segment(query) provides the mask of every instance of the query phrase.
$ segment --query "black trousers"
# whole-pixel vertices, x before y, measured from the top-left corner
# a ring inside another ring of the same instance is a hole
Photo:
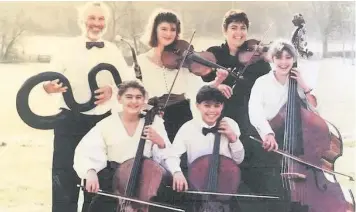
[[[168,137],[170,140],[172,144],[178,131],[182,125],[193,118],[192,113],[190,109],[190,104],[189,100],[186,100],[179,103],[170,106],[165,109],[163,120],[164,118],[164,123],[166,131],[167,131]],[[181,160],[181,164],[180,164],[183,171],[187,171],[187,157],[186,153],[182,155]]]
[[[65,119],[61,120],[55,128],[54,131],[54,142],[52,168],[52,212],[77,212],[77,205],[79,190],[76,184],[80,184],[80,179],[73,168],[73,162],[75,149],[82,138],[96,123],[111,114],[110,112],[99,116],[87,115],[75,113],[69,110],[63,109],[65,113]],[[86,211],[90,201],[90,197],[87,195],[84,196],[84,203],[82,211]]]
[[[192,113],[190,109],[190,104],[189,100],[186,100],[179,103],[172,105],[169,106],[165,109],[163,118],[166,131],[171,142],[173,142],[174,138],[178,131],[181,126],[186,122],[192,119]]]
[[[268,195],[281,197],[279,200],[269,199],[254,199],[252,198],[248,199],[240,198],[239,201],[242,212],[286,212],[290,211],[290,207],[287,190],[283,188],[282,182],[280,174],[281,170],[280,162],[281,160],[280,156],[272,152],[267,152],[262,148],[260,144],[244,136],[240,137],[245,149],[245,160],[240,164],[241,174],[241,183],[239,189],[239,193],[250,193],[258,195]]]
[[[97,194],[87,193],[86,194],[91,200],[91,201],[85,212],[116,212],[117,204],[118,199]],[[117,167],[118,169],[118,165],[119,164],[115,163],[116,167],[111,166],[111,162],[108,162],[107,167],[102,170],[98,172],[98,176],[100,189],[106,192],[114,193],[113,192],[113,177]]]

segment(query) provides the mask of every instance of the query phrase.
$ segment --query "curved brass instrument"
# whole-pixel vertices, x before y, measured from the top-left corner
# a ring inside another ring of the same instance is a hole
[[[112,74],[114,80],[117,85],[121,83],[122,81],[118,71],[113,65],[105,63],[100,63],[91,70],[88,74],[88,82],[90,87],[91,93],[91,97],[89,101],[85,103],[80,104],[75,101],[72,90],[71,86],[67,78],[63,75],[59,73],[55,72],[44,72],[31,77],[23,84],[17,94],[16,99],[16,103],[17,111],[21,119],[28,125],[36,129],[41,129],[45,130],[50,129],[54,129],[56,123],[64,118],[64,113],[63,111],[55,115],[49,116],[41,116],[36,114],[30,109],[29,102],[29,95],[32,89],[41,82],[50,81],[58,79],[63,83],[63,86],[68,86],[67,92],[62,94],[65,102],[69,108],[73,111],[78,112],[83,112],[88,111],[97,106],[93,103],[96,101],[94,91],[98,89],[98,86],[96,80],[96,76],[100,71],[107,70]]]

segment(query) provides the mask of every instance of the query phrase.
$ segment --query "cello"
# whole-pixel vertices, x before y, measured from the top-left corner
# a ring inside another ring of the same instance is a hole
[[[156,195],[162,181],[164,183],[170,181],[170,176],[166,170],[152,159],[144,158],[143,153],[146,140],[141,138],[137,149],[135,157],[124,162],[116,169],[113,180],[113,190],[115,194],[120,194],[126,197],[136,197],[140,200],[148,202]],[[118,202],[117,212],[124,212],[128,211],[141,212],[149,212],[148,204],[138,204],[134,202],[119,199]],[[145,118],[144,127],[153,123],[155,116],[159,113],[158,98],[154,98],[152,101],[154,106],[146,113]],[[144,132],[142,129],[142,136]],[[168,208],[173,210],[175,208]]]
[[[202,156],[193,161],[188,168],[188,182],[194,190],[211,193],[230,194],[236,194],[240,183],[240,169],[236,163],[236,162],[229,158],[220,154],[220,142],[221,134],[217,132],[214,132],[215,137],[213,150],[213,154]],[[192,212],[227,212],[234,211],[229,208],[229,203],[231,196],[229,195],[202,195],[202,201],[195,201]],[[216,126],[218,126],[221,119],[221,117],[216,121]]]

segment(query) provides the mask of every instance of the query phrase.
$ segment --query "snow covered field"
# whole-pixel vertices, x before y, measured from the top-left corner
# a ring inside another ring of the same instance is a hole
[[[27,63],[29,64],[0,64],[0,71],[3,75],[0,79],[0,88],[2,95],[0,115],[0,169],[2,173],[0,177],[0,212],[18,212],[22,211],[33,212],[45,212],[50,211],[51,201],[51,161],[53,132],[33,129],[24,124],[17,114],[15,104],[16,93],[24,81],[37,73],[47,71],[48,64]],[[356,118],[355,91],[355,66],[351,65],[351,61],[338,58],[331,58],[318,61],[301,61],[301,67],[312,71],[318,68],[318,77],[316,81],[316,92],[318,96],[320,114],[339,128],[349,147],[345,147],[344,156],[336,162],[336,170],[350,174],[355,174],[355,169],[353,165],[355,148],[350,143],[355,141]],[[57,112],[55,96],[45,96],[40,94],[38,85],[30,96],[30,104],[34,111],[41,114],[52,114]],[[41,45],[47,46],[47,52],[40,53],[51,53],[64,40],[57,38],[59,42],[42,42]],[[196,40],[197,48],[219,44],[221,41],[203,41]],[[354,185],[340,178],[345,186],[349,187]],[[40,105],[40,102],[45,102],[45,105]]]

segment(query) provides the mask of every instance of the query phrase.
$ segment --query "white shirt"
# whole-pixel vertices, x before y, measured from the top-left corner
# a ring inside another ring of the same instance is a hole
[[[202,128],[205,127],[210,128],[216,125],[209,126],[200,118],[195,118],[182,125],[177,134],[172,145],[167,152],[168,153],[167,158],[165,161],[165,167],[173,174],[174,172],[181,171],[180,164],[180,159],[181,155],[187,152],[188,165],[192,163],[196,159],[202,156],[214,153],[213,151],[215,135],[209,132],[205,137],[202,132]],[[233,159],[238,165],[243,161],[244,157],[244,148],[242,144],[239,139],[233,143],[228,142],[227,136],[221,135],[220,146],[220,154]],[[235,121],[227,117],[225,117],[221,120],[225,120],[236,134],[238,139],[240,133],[239,126]]]
[[[149,98],[155,97],[159,97],[165,94],[168,94],[171,86],[178,71],[177,69],[172,70],[164,67],[161,67],[152,62],[148,57],[148,53],[145,53],[138,56],[138,62],[141,68],[142,76],[142,81],[145,88],[148,93]],[[195,106],[196,99],[196,95],[198,91],[203,85],[207,84],[200,77],[193,74],[186,68],[182,68],[179,73],[173,87],[172,94],[185,94],[186,98],[190,99],[190,108],[193,114],[193,117],[200,115]]]
[[[127,65],[120,51],[114,44],[107,41],[99,40],[104,42],[104,47],[100,48],[94,47],[89,50],[86,47],[86,42],[90,40],[83,36],[78,36],[70,40],[67,45],[62,47],[52,58],[49,71],[53,71],[61,73],[68,78],[72,88],[75,100],[79,103],[85,103],[90,99],[91,95],[88,79],[88,74],[92,68],[101,63],[107,63],[115,66],[120,74],[122,81],[135,79],[135,74]],[[103,114],[112,108],[117,106],[117,92],[118,90],[110,72],[106,71],[100,71],[97,76],[97,81],[99,88],[106,85],[110,85],[113,90],[111,99],[103,104],[97,106],[91,110],[82,113],[84,114],[97,115]],[[69,109],[65,103],[62,94],[58,106]]]
[[[114,161],[121,164],[127,160],[135,157],[144,124],[144,118],[141,118],[134,134],[132,137],[128,135],[124,126],[118,113],[114,113],[97,123],[82,139],[76,148],[74,158],[74,164],[73,166],[79,177],[83,179],[85,178],[88,170],[94,169],[98,172],[107,166],[107,161]],[[157,162],[160,163],[166,154],[164,151],[171,145],[164,127],[163,121],[160,117],[156,116],[152,126],[164,140],[166,148],[160,149],[155,143],[153,146],[151,140],[146,140],[144,151],[144,156],[151,158]]]
[[[272,119],[277,115],[280,110],[286,103],[288,98],[289,79],[283,86],[275,77],[273,69],[267,74],[258,78],[252,88],[249,103],[249,115],[251,124],[254,126],[262,139],[269,133],[274,133],[268,121]],[[302,99],[307,100],[303,90],[298,86],[298,94]],[[313,91],[310,93],[313,94]]]

